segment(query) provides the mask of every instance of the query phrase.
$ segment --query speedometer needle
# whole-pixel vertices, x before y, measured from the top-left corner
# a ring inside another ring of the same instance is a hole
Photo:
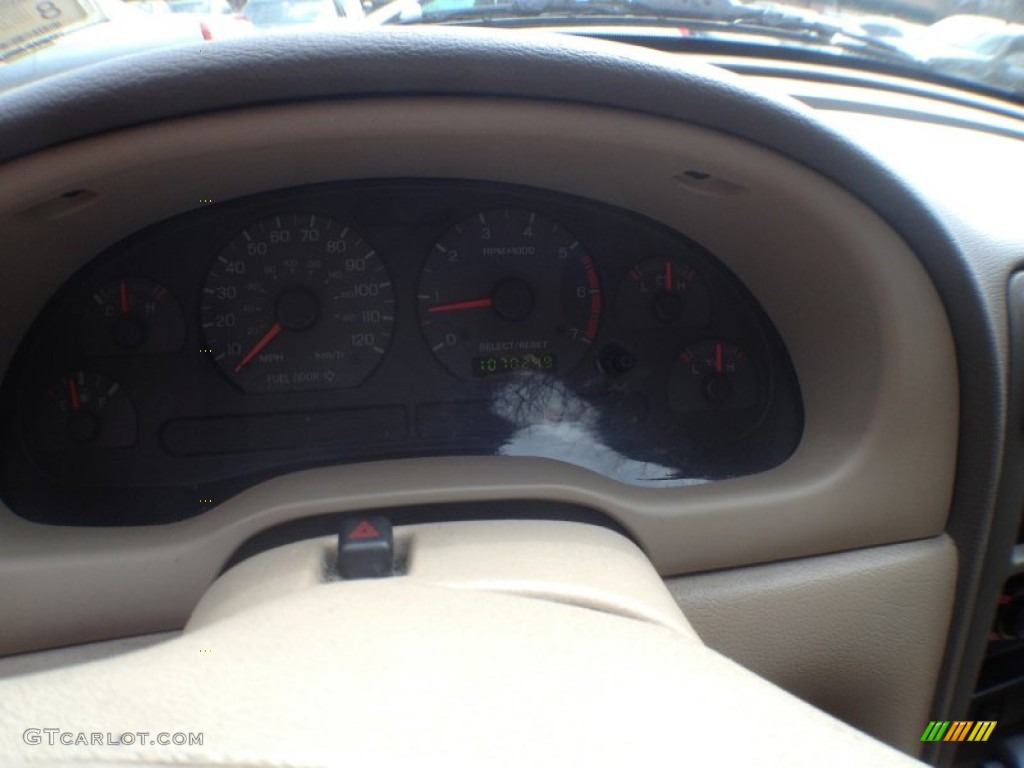
[[[451,303],[439,305],[429,308],[427,312],[455,311],[459,310],[492,307],[492,299],[488,297],[483,299],[471,300]]]
[[[283,326],[279,322],[275,322],[270,328],[259,340],[234,368],[234,372],[238,373],[257,355],[283,330]]]

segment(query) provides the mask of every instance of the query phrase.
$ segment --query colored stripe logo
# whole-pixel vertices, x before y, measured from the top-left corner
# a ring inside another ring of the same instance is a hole
[[[998,721],[930,721],[921,737],[921,741],[932,742],[942,741],[953,742],[973,741],[977,742],[988,741]]]

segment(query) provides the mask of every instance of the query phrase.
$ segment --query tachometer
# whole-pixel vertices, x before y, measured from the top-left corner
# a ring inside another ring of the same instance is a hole
[[[420,322],[425,338],[437,358],[456,376],[465,379],[526,369],[565,372],[579,363],[597,333],[601,309],[601,289],[593,261],[579,240],[553,221],[527,210],[507,209],[481,213],[455,226],[436,243],[423,269],[418,293]]]
[[[351,229],[324,217],[304,213],[268,217],[245,229],[214,259],[205,282],[201,313],[202,325],[212,356],[224,374],[247,392],[259,393],[353,387],[369,377],[386,351],[394,320],[393,290],[386,268],[368,244]]]

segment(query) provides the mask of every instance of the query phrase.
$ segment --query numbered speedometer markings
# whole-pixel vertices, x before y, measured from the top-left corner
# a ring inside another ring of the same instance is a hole
[[[247,392],[277,392],[357,386],[371,374],[387,350],[394,318],[394,299],[386,269],[370,246],[348,226],[342,227],[325,217],[309,214],[281,215],[260,220],[240,233],[212,263],[203,292],[208,295],[202,309],[202,325],[215,360],[225,374]]]
[[[592,260],[579,241],[554,222],[532,211],[508,209],[478,213],[453,227],[433,247],[421,275],[418,294],[420,326],[433,353],[455,375],[464,379],[526,369],[566,372],[577,364],[597,334],[602,305],[599,280]]]

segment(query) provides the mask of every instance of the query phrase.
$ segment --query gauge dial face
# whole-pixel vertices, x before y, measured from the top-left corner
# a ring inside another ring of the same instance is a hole
[[[165,288],[150,280],[138,278],[125,278],[103,286],[90,297],[82,317],[80,331],[83,351],[89,355],[158,354],[179,351],[184,344],[185,330],[183,315],[177,301]]]
[[[265,393],[353,387],[365,380],[379,363],[389,345],[394,319],[394,301],[391,281],[383,263],[367,243],[351,229],[324,217],[310,214],[294,214],[268,217],[243,230],[212,262],[203,291],[201,324],[213,358],[225,375],[247,393]]]
[[[699,342],[683,350],[673,367],[669,381],[669,399],[672,409],[679,412],[719,409],[737,409],[757,406],[759,398],[759,387],[757,371],[752,361],[743,349],[727,340],[718,339]]]
[[[79,370],[50,385],[43,394],[33,432],[33,441],[39,449],[47,451],[61,451],[84,447],[107,448],[130,447],[136,442],[137,430],[136,414],[130,399],[118,383],[101,374]]]
[[[527,210],[506,209],[484,212],[465,220],[446,233],[434,247],[422,271],[418,295],[420,327],[435,356],[456,376],[465,380],[526,369],[564,373],[579,363],[597,334],[601,308],[601,289],[593,261],[581,243],[558,224]]]
[[[711,305],[707,288],[694,269],[673,258],[651,259],[635,265],[629,270],[617,294],[616,309],[621,323],[627,328],[690,327],[698,327],[706,324],[710,318]]]

